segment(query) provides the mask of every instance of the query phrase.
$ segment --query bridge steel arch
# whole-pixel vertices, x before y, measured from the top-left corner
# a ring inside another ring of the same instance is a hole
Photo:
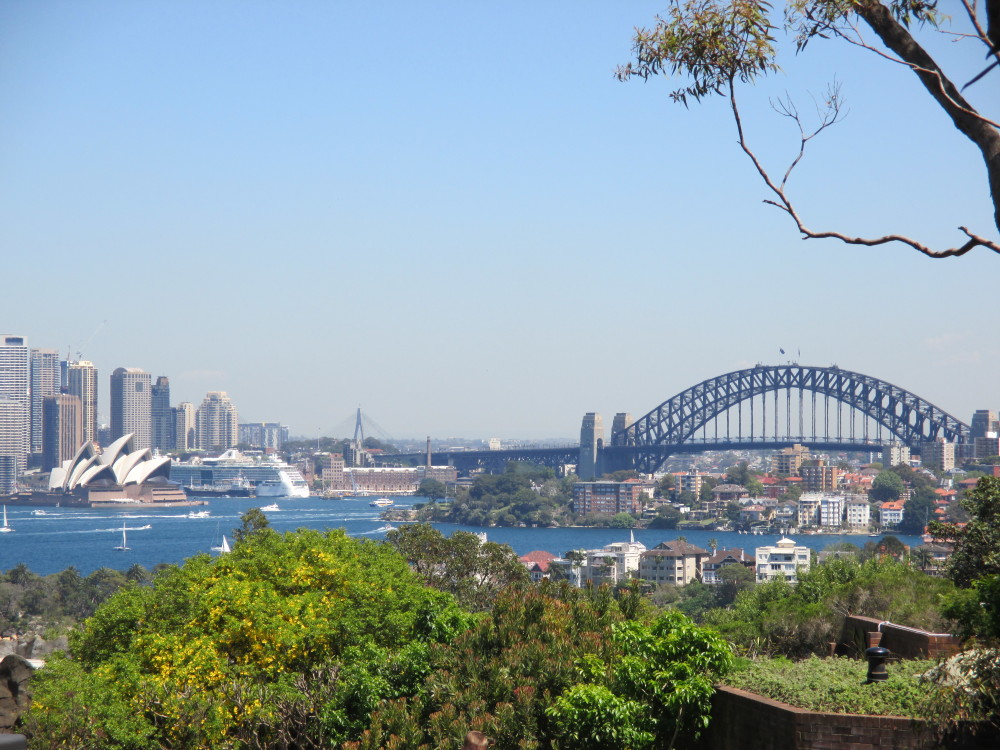
[[[690,442],[697,431],[738,404],[769,393],[797,389],[829,397],[856,410],[885,428],[902,442],[911,446],[940,439],[952,442],[967,442],[970,438],[969,426],[919,396],[883,380],[836,367],[813,367],[794,364],[781,366],[760,365],[710,378],[675,395],[626,427],[611,434],[611,445],[651,449],[659,447],[661,452],[648,450],[650,461],[662,462],[667,456],[662,452],[668,447]],[[657,468],[647,464],[639,469],[652,472]]]

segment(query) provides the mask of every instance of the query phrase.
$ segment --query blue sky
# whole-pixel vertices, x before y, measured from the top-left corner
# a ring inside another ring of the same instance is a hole
[[[199,402],[207,390],[227,390],[245,420],[282,421],[300,435],[329,434],[359,405],[393,436],[573,437],[585,411],[643,413],[702,379],[801,350],[802,364],[837,364],[905,387],[967,421],[975,408],[1000,409],[997,292],[1000,258],[980,249],[960,260],[932,261],[902,247],[867,249],[799,239],[788,219],[760,202],[768,196],[735,144],[735,130],[721,99],[686,109],[669,102],[669,81],[617,83],[613,69],[628,60],[633,26],[650,24],[666,2],[382,2],[64,2],[8,0],[0,4],[0,237],[4,260],[0,329],[27,336],[32,346],[80,350],[107,375],[121,365],[170,376],[175,400]],[[959,224],[996,237],[982,161],[904,71],[841,43],[821,42],[782,62],[786,72],[743,96],[748,133],[761,154],[781,173],[797,147],[794,130],[768,109],[767,98],[790,92],[805,113],[836,76],[851,110],[845,121],[815,141],[791,183],[810,225],[856,233],[907,232],[931,244],[955,243]],[[963,76],[983,61],[977,48],[949,43],[941,51]],[[1000,115],[1000,75],[971,89],[973,101]]]

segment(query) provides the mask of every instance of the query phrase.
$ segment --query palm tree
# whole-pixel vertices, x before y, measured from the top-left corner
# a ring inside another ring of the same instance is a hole
[[[711,549],[713,557],[715,555],[718,545],[718,540],[715,538],[710,538],[708,541],[708,545]]]

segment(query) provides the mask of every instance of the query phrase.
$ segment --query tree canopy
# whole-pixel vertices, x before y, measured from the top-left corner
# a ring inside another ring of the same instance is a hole
[[[769,0],[672,0],[668,12],[650,29],[637,29],[634,39],[634,59],[618,70],[619,78],[663,76],[679,76],[687,80],[670,94],[675,101],[685,105],[715,94],[727,97],[736,126],[739,145],[772,195],[765,202],[788,214],[803,238],[833,238],[849,244],[873,246],[899,242],[933,258],[959,256],[980,245],[1000,254],[1000,242],[961,225],[962,243],[939,251],[903,234],[862,237],[838,231],[818,231],[810,228],[796,207],[788,190],[788,178],[802,159],[808,142],[844,117],[844,105],[838,84],[830,85],[815,126],[807,126],[790,96],[773,104],[777,113],[793,121],[799,133],[799,149],[781,178],[752,149],[745,132],[736,90],[778,70],[777,56],[782,28],[799,53],[815,41],[834,39],[872,51],[880,61],[904,65],[962,135],[978,149],[986,166],[987,186],[994,205],[994,229],[1000,231],[1000,126],[966,98],[977,90],[967,88],[994,70],[1000,61],[1000,0],[963,0],[959,14],[960,31],[941,28],[945,19],[935,0],[785,0],[783,21],[775,19],[775,10]],[[945,71],[921,42],[921,32],[951,33],[958,42],[980,44],[986,59],[982,70],[964,71],[966,86]]]

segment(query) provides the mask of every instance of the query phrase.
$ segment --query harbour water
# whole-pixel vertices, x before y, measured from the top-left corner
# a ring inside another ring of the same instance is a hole
[[[280,510],[266,512],[271,527],[282,532],[300,528],[325,529],[343,528],[350,536],[365,539],[383,540],[388,525],[378,517],[382,509],[369,506],[370,498],[328,499],[312,498],[206,498],[207,505],[190,510],[210,512],[206,517],[190,517],[188,508],[69,509],[49,507],[41,515],[33,508],[7,506],[8,520],[13,532],[0,535],[0,570],[6,571],[22,562],[41,576],[59,572],[73,565],[83,576],[103,567],[124,570],[137,563],[149,569],[160,563],[177,563],[220,544],[223,533],[232,541],[232,530],[240,525],[240,515],[249,508],[276,503]],[[590,549],[629,539],[629,529],[585,528],[534,529],[530,528],[489,528],[437,525],[448,536],[456,529],[487,533],[489,540],[510,545],[520,556],[532,550],[545,550],[557,555],[579,548]],[[755,536],[713,531],[635,530],[635,539],[649,548],[682,535],[691,543],[707,549],[710,539],[716,539],[720,548],[742,547],[752,554],[755,547],[776,542],[777,535]],[[860,546],[875,539],[865,536],[836,535],[792,535],[797,542],[817,550],[844,540]],[[921,544],[919,537],[898,536],[903,543],[914,546]],[[399,498],[395,507],[404,507],[422,498]],[[121,551],[114,549],[121,544],[124,525],[129,550]]]

